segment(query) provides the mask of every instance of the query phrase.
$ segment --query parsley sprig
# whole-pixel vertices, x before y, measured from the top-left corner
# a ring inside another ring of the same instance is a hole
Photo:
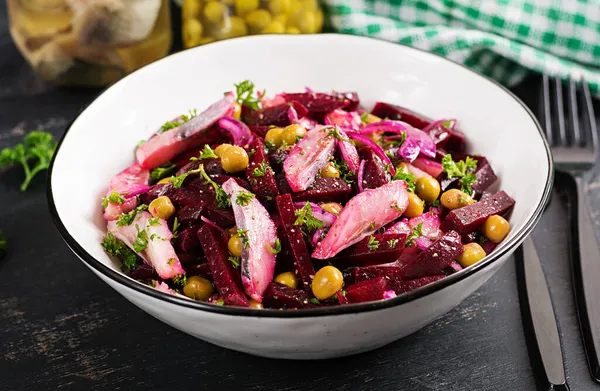
[[[56,144],[53,140],[52,134],[41,131],[34,131],[25,136],[23,144],[18,144],[11,148],[4,148],[0,153],[0,167],[22,164],[25,175],[25,179],[20,188],[22,192],[27,189],[32,179],[40,172],[48,168],[51,160],[56,148]]]
[[[236,256],[229,256],[228,260],[231,262],[235,269],[240,267],[240,263],[241,261],[240,257]]]
[[[278,254],[281,250],[281,243],[279,238],[277,238],[274,243],[274,247],[267,243],[267,245],[266,245],[270,252],[274,254]]]
[[[189,175],[196,174],[202,174],[204,171],[202,164],[198,169],[188,171],[178,176],[174,177],[171,178],[171,184],[172,182],[174,188],[180,188],[182,187],[185,180]]]
[[[255,87],[254,83],[249,80],[245,80],[239,83],[234,84],[236,91],[236,100],[240,105],[249,107],[250,108],[256,110],[260,109],[258,98],[254,95],[254,91]],[[264,91],[261,93],[264,95]]]
[[[293,225],[302,226],[306,231],[305,233],[307,234],[316,230],[324,227],[324,222],[314,217],[312,213],[313,213],[312,208],[308,200],[305,205],[301,209],[295,210],[296,219]]]
[[[139,254],[141,251],[145,250],[148,246],[148,232],[144,229],[140,230],[140,228],[137,224],[136,227],[137,233],[136,240],[133,244],[134,251]]]
[[[260,167],[254,168],[253,172],[253,176],[258,177],[263,177],[266,173],[270,171],[272,172],[272,169],[266,163],[262,162],[261,162],[259,166]]]
[[[402,180],[406,181],[407,189],[410,193],[415,191],[416,184],[416,180],[415,176],[411,173],[407,173],[402,171],[403,170],[396,170],[396,172],[392,180]]]
[[[199,158],[194,157],[190,158],[191,161],[195,161],[201,159],[208,159],[219,158],[216,154],[208,144],[206,146],[205,144],[203,151],[200,153]]]
[[[249,240],[247,235],[248,231],[249,230],[242,230],[238,229],[237,232],[238,236],[239,236],[242,243],[243,248],[249,248]]]
[[[187,122],[198,115],[197,111],[196,109],[193,109],[189,110],[188,114],[184,114],[179,117],[180,120],[167,121],[166,123],[161,126],[161,133],[163,133],[167,131],[168,130],[173,129]]]
[[[221,208],[227,208],[231,206],[231,202],[229,197],[225,191],[215,182],[210,178],[204,169],[204,166],[201,164],[198,169],[200,174],[205,180],[205,184],[209,184],[213,187],[215,191],[215,195],[217,202],[217,206]]]
[[[477,178],[473,171],[477,168],[477,161],[470,157],[466,157],[466,159],[455,162],[450,154],[446,154],[442,160],[442,167],[447,176],[448,179],[455,178],[459,178],[459,182],[461,186],[461,190],[465,193],[471,196],[473,193],[472,185],[476,182]]]
[[[415,227],[414,227],[409,235],[406,240],[407,246],[414,246],[415,244],[414,238],[415,239],[420,238],[422,235],[422,223],[420,223]]]
[[[155,168],[150,171],[150,179],[151,183],[153,183],[157,182],[162,179],[171,175],[175,172],[177,168],[178,167],[171,163],[167,163],[159,167]]]
[[[387,241],[388,248],[394,248],[398,245],[399,239],[391,239]]]
[[[375,238],[372,234],[369,238],[367,245],[368,245],[370,251],[374,251],[378,249],[379,247],[379,243],[381,243],[377,240]]]
[[[111,232],[108,232],[101,243],[102,246],[108,254],[112,255],[120,259],[122,263],[122,269],[132,271],[137,267],[138,263],[138,258],[135,252],[134,252],[121,241],[117,239]]]
[[[119,193],[113,190],[109,195],[110,196],[104,197],[102,199],[102,205],[104,208],[108,207],[109,202],[110,203],[121,204],[125,201],[125,198]]]
[[[251,193],[246,191],[240,191],[237,196],[236,199],[236,204],[239,205],[243,206],[247,206],[254,197],[254,194]]]
[[[142,204],[128,213],[124,213],[119,216],[117,222],[117,226],[120,227],[131,225],[135,219],[135,218],[139,212],[140,213],[146,210],[148,210],[148,205]]]

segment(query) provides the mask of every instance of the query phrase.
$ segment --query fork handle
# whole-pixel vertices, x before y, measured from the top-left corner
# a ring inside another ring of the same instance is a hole
[[[586,197],[582,177],[575,176],[577,191],[577,229],[576,233],[579,250],[579,257],[573,257],[573,278],[581,330],[591,375],[596,381],[600,381],[600,253],[593,224],[586,206]]]

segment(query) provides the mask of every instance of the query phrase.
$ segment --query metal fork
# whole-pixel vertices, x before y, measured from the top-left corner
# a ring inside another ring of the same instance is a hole
[[[559,78],[555,78],[551,81],[548,76],[543,76],[543,105],[546,136],[551,147],[554,160],[555,168],[568,173],[574,178],[577,189],[577,230],[573,230],[573,239],[578,243],[579,257],[574,257],[572,267],[574,287],[582,337],[585,347],[590,373],[595,380],[600,381],[600,254],[593,225],[587,207],[585,190],[588,175],[595,166],[598,153],[598,138],[590,91],[583,78],[578,81],[571,79],[568,84],[567,93],[568,107],[565,112],[563,97],[563,85]],[[557,118],[557,123],[552,121]]]

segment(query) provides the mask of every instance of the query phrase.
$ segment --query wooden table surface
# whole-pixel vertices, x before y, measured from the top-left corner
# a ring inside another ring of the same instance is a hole
[[[189,389],[302,390],[534,390],[535,383],[527,352],[520,314],[515,273],[515,261],[511,260],[486,284],[456,308],[424,329],[402,340],[370,353],[329,361],[295,362],[259,358],[226,350],[195,339],[156,320],[128,302],[91,273],[64,244],[51,219],[47,207],[44,177],[37,178],[26,194],[17,190],[23,175],[18,168],[0,172],[0,226],[9,242],[9,252],[0,262],[0,390],[45,390],[66,389],[83,390]],[[0,148],[20,142],[25,132],[40,128],[60,136],[78,111],[93,99],[98,91],[58,89],[34,77],[10,40],[4,7],[0,7]],[[564,349],[569,381],[573,391],[600,389],[589,376],[579,334],[570,279],[565,206],[555,195],[548,210],[534,233],[556,308]],[[538,78],[533,77],[514,90],[531,106],[537,105]],[[594,218],[599,229],[600,180],[589,184]]]

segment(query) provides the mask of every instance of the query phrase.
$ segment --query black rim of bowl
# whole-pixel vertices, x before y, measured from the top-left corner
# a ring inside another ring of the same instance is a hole
[[[182,298],[159,291],[134,280],[119,272],[114,270],[93,257],[72,237],[61,220],[55,205],[52,188],[52,175],[55,160],[59,153],[62,144],[73,124],[87,108],[109,89],[121,82],[120,81],[102,90],[90,103],[85,106],[69,125],[58,144],[55,154],[50,164],[47,177],[47,195],[50,212],[59,231],[64,240],[74,253],[90,267],[97,272],[126,287],[159,300],[177,305],[209,312],[235,316],[282,318],[313,317],[360,313],[394,307],[420,298],[443,289],[476,273],[488,267],[513,249],[517,247],[532,230],[541,217],[543,211],[550,198],[554,175],[552,156],[541,127],[533,113],[518,97],[505,87],[496,81],[478,73],[461,64],[453,62],[440,55],[405,45],[382,41],[366,37],[352,36],[352,39],[361,39],[372,40],[395,46],[404,46],[412,50],[420,51],[439,58],[455,66],[460,67],[500,88],[520,104],[529,115],[536,126],[546,151],[549,170],[543,194],[540,202],[530,218],[516,235],[498,251],[494,252],[483,261],[444,278],[407,293],[401,294],[394,298],[375,302],[362,303],[324,307],[311,309],[289,310],[276,310],[272,309],[258,310],[250,308],[223,306]],[[123,80],[155,62],[165,60],[163,58],[150,63],[126,76]],[[256,39],[256,37],[241,37],[233,40],[241,40]],[[200,47],[183,50],[172,55],[189,50],[202,50]],[[290,37],[283,35],[287,39],[303,39],[303,37]],[[320,34],[320,36],[338,35],[340,34]],[[220,44],[220,41],[203,46]]]

